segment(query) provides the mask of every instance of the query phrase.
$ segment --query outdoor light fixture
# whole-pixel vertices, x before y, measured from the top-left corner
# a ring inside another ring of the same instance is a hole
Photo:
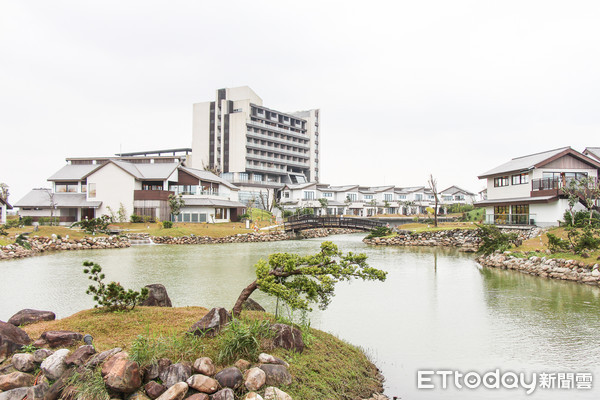
[[[84,334],[83,340],[86,345],[92,345],[93,339],[93,337],[91,335],[87,334],[85,336]]]

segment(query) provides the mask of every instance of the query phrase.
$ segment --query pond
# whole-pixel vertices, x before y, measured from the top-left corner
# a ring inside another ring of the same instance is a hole
[[[315,310],[310,316],[312,326],[332,333],[364,349],[386,376],[386,395],[406,399],[469,398],[511,399],[520,398],[561,399],[567,396],[574,398],[598,398],[597,382],[591,390],[550,390],[538,388],[531,396],[527,396],[524,389],[457,389],[452,383],[447,390],[440,389],[441,381],[434,379],[436,389],[417,389],[417,370],[447,370],[483,373],[494,370],[533,373],[591,372],[594,378],[600,376],[600,290],[596,287],[529,276],[517,272],[483,268],[474,261],[474,257],[451,249],[431,248],[372,247],[362,243],[360,234],[329,237],[344,251],[365,252],[371,265],[389,272],[386,282],[352,282],[339,284],[334,299],[326,311]],[[136,246],[126,249],[65,252],[0,263],[0,320],[5,320],[21,308],[51,309],[61,318],[93,306],[92,299],[84,292],[89,282],[82,272],[82,260],[93,260],[101,265],[109,280],[118,281],[126,287],[137,288],[150,283],[161,283],[165,285],[175,306],[198,305],[206,307],[223,306],[231,308],[239,293],[254,277],[253,263],[273,252],[315,253],[324,238],[285,242],[174,246],[162,245]],[[270,311],[275,309],[275,301],[260,292],[252,296]]]

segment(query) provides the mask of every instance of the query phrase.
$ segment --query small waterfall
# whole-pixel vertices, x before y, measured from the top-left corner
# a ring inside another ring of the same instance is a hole
[[[134,245],[155,245],[155,244],[152,240],[149,235],[128,235],[130,244],[133,246]]]

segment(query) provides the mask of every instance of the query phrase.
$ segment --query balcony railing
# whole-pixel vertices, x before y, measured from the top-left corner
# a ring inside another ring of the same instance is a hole
[[[204,189],[200,186],[190,186],[184,185],[186,186],[170,186],[170,190],[177,195],[181,194],[182,195],[202,195],[215,196],[219,196],[219,189]]]
[[[558,178],[545,178],[541,179],[536,179],[532,180],[532,191],[559,190],[563,185],[563,181]]]
[[[486,214],[486,218],[485,223],[489,224],[502,225],[536,225],[536,214]]]

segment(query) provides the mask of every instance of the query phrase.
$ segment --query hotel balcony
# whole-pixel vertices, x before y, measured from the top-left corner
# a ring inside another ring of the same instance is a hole
[[[295,142],[291,140],[279,137],[271,136],[257,132],[247,131],[246,133],[248,137],[264,140],[286,145],[291,145],[309,150],[310,148],[309,144],[304,144],[299,142]]]
[[[310,156],[308,152],[307,153],[295,151],[289,149],[285,149],[272,146],[265,145],[248,142],[246,144],[246,148],[251,148],[263,150],[280,154],[285,154],[297,157],[304,158],[308,160]]]

